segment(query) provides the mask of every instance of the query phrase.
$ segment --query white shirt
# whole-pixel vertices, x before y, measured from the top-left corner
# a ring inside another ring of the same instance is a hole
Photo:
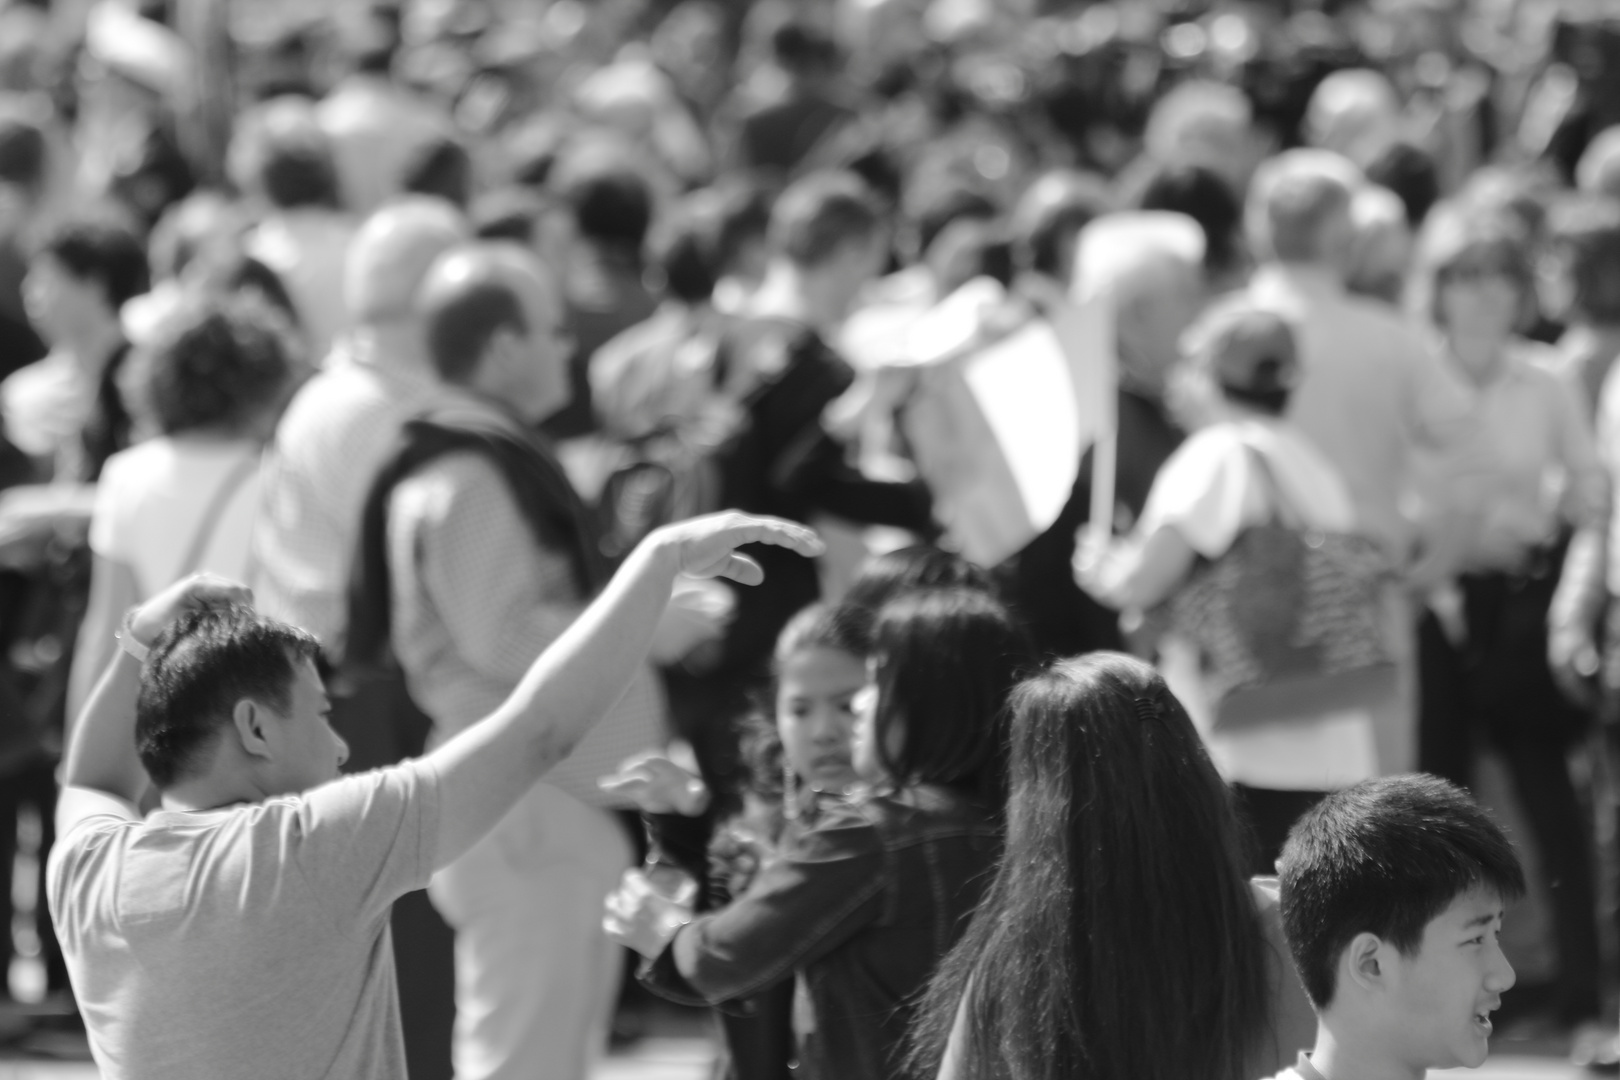
[[[275,272],[294,304],[311,357],[324,360],[334,340],[351,324],[345,296],[345,269],[348,249],[357,225],[346,213],[317,207],[304,207],[277,213],[258,226],[245,240],[245,251]]]
[[[1139,526],[1144,536],[1163,526],[1175,529],[1197,553],[1213,561],[1226,553],[1244,528],[1269,521],[1273,512],[1272,483],[1288,505],[1283,520],[1303,527],[1338,533],[1356,531],[1356,511],[1349,489],[1329,459],[1295,427],[1284,421],[1253,418],[1215,424],[1192,435],[1164,464],[1150,492]],[[1334,790],[1378,775],[1371,712],[1353,711],[1221,733],[1213,732],[1214,704],[1206,694],[1196,652],[1188,642],[1172,637],[1162,643],[1161,669],[1171,689],[1187,709],[1223,778],[1255,787],[1276,790]],[[1261,453],[1271,472],[1269,480],[1254,458]]]
[[[236,581],[247,579],[252,533],[260,501],[259,443],[255,441],[159,436],[109,457],[97,488],[89,536],[91,548],[97,554],[132,568],[142,597],[151,597],[187,573],[206,570]],[[195,566],[183,565],[204,525],[212,528]],[[221,494],[218,516],[210,525],[203,520]]]

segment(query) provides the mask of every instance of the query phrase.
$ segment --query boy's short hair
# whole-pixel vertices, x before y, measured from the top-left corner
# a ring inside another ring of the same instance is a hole
[[[1357,934],[1371,932],[1407,956],[1420,949],[1425,927],[1463,893],[1479,886],[1496,892],[1509,902],[1525,892],[1525,879],[1516,854],[1500,828],[1462,789],[1428,774],[1371,780],[1329,795],[1295,824],[1280,857],[1281,911],[1285,935],[1306,992],[1319,1011],[1333,1002],[1339,957]]]
[[[139,759],[156,786],[162,791],[194,774],[202,758],[230,722],[232,711],[240,700],[252,699],[269,708],[286,712],[298,662],[319,659],[319,641],[303,630],[264,617],[242,605],[190,613],[172,624],[158,639],[145,662],[137,701],[135,738]]]
[[[810,175],[789,186],[778,199],[770,219],[768,238],[773,251],[799,267],[811,268],[823,265],[847,245],[873,237],[882,219],[874,197],[865,182],[849,172],[828,171]]]
[[[94,282],[100,286],[110,307],[116,312],[125,302],[149,289],[150,275],[145,247],[134,231],[110,214],[93,213],[53,223],[36,241],[34,254],[53,258],[77,280]]]

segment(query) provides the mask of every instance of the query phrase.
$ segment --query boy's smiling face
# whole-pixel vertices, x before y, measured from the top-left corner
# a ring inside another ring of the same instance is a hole
[[[1501,1006],[1501,994],[1513,986],[1516,976],[1498,944],[1504,905],[1494,890],[1477,888],[1459,895],[1448,907],[1426,925],[1420,948],[1408,957],[1388,945],[1381,949],[1389,993],[1385,1000],[1390,1031],[1404,1033],[1401,1057],[1411,1064],[1430,1068],[1477,1067],[1486,1060],[1491,1026],[1488,1014]]]

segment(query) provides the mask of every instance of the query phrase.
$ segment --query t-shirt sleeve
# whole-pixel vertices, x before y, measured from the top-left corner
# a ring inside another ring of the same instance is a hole
[[[1218,437],[1220,433],[1211,431],[1186,443],[1167,461],[1153,484],[1140,523],[1141,535],[1148,536],[1162,527],[1173,528],[1199,555],[1216,560],[1229,550],[1242,528],[1264,510],[1263,497],[1256,484],[1250,453],[1237,439]]]
[[[287,802],[283,831],[294,864],[324,905],[339,921],[352,917],[364,920],[383,914],[397,897],[426,885],[435,868],[440,800],[438,773],[428,759],[418,759],[394,766],[340,779]]]
[[[127,510],[131,478],[126,475],[124,453],[111,455],[104,466],[97,486],[88,539],[92,551],[106,559],[132,565],[134,561],[126,546],[130,533]]]

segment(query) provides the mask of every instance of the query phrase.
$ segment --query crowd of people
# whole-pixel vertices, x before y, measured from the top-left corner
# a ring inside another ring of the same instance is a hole
[[[1620,1068],[1612,1005],[1620,773],[1620,16],[1573,0],[1119,0],[348,0],[322,8],[196,0],[0,0],[0,926],[84,1027],[104,1076],[341,1075],[579,1080],[648,994],[714,1010],[719,1072],[732,1077],[1364,1077],[1478,1062],[1515,973],[1496,940],[1505,907],[1527,894],[1551,928],[1506,1009],[1596,1070]],[[989,403],[1009,342],[1052,341],[1075,430],[1023,388],[1039,463],[1018,455]],[[1474,802],[1496,763],[1512,839]],[[27,1042],[35,1021],[2,1015],[0,1040]]]

